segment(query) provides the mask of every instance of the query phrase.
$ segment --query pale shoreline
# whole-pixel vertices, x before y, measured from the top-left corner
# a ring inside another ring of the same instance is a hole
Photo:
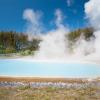
[[[68,59],[70,60],[66,59],[55,59],[57,60],[53,59],[47,59],[49,60],[45,59],[41,60],[43,59],[34,59],[34,57],[30,56],[31,57],[27,56],[29,57],[22,57],[20,58],[21,57],[17,58],[12,59],[14,58],[6,59],[7,60],[13,60],[22,61],[29,62],[33,62],[42,63],[40,62],[45,63],[67,63],[65,64],[69,63],[73,63],[86,64],[91,64],[100,65],[100,61],[95,60],[91,60],[87,59],[89,60],[77,59],[79,60],[73,59]]]
[[[23,61],[27,62],[25,61],[30,62],[36,62],[40,63],[38,62],[49,63],[74,63],[87,64],[93,64],[100,65],[100,61],[99,60],[91,59],[82,59],[78,58],[74,59],[76,58],[72,59],[74,58],[70,59],[71,58],[67,59],[38,59],[33,57],[35,56],[19,56],[17,57],[0,57],[0,60],[12,60]],[[77,59],[79,60],[76,60]]]

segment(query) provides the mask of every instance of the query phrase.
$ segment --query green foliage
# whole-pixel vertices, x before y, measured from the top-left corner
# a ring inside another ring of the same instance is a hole
[[[32,51],[30,50],[23,50],[25,51],[21,51],[20,54],[24,56],[31,55],[32,53]]]
[[[14,31],[7,32],[1,31],[0,34],[0,54],[11,53],[22,51],[25,51],[21,53],[24,55],[30,54],[31,51],[33,51],[37,50],[39,46],[38,45],[40,41],[39,39],[34,39],[34,36],[33,39],[34,40],[30,41],[28,39],[28,35],[22,33],[12,32]]]
[[[71,41],[76,41],[79,37],[83,35],[87,41],[90,37],[94,37],[93,32],[93,28],[83,28],[85,29],[80,29],[73,31],[68,34],[68,39]]]
[[[6,48],[4,51],[5,54],[11,53],[15,53],[17,51],[13,48]]]

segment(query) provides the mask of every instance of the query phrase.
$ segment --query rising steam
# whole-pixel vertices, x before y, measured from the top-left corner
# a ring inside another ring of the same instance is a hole
[[[25,30],[27,34],[28,32],[29,40],[33,39],[32,38],[32,37],[38,35],[42,33],[42,28],[43,30],[41,20],[42,12],[40,11],[35,11],[31,9],[26,9],[23,14],[23,19],[27,21],[27,24]]]
[[[92,54],[92,58],[99,59],[100,59],[100,0],[91,0],[85,4],[85,12],[87,16],[88,20],[89,18],[90,24],[95,28],[94,37],[95,35],[95,40],[93,45],[95,50],[96,51]]]
[[[54,14],[56,18],[55,22],[56,28],[57,29],[53,29],[45,34],[43,34],[41,35],[42,41],[39,45],[40,47],[38,51],[36,53],[34,57],[34,58],[39,59],[63,59],[67,60],[72,59],[93,60],[98,60],[100,57],[100,45],[99,47],[100,39],[100,1],[98,0],[89,0],[85,5],[85,10],[86,16],[89,20],[90,24],[95,28],[95,32],[94,33],[95,39],[91,38],[89,41],[85,40],[84,36],[82,36],[78,39],[76,43],[74,43],[72,48],[70,48],[68,38],[67,40],[67,36],[68,34],[70,29],[64,25],[63,24],[64,17],[62,11],[59,9],[56,10]],[[25,10],[24,15],[23,15],[25,20],[26,19],[30,23],[28,30],[28,32],[32,32],[32,34],[37,33],[35,34],[40,34],[42,29],[40,21],[39,21],[41,17],[39,13],[35,12],[34,10],[28,9],[29,10]],[[31,25],[31,29],[30,27]]]
[[[69,29],[62,24],[63,22],[64,17],[60,9],[58,9],[55,11],[55,15],[56,19],[55,21],[56,29],[54,29],[48,32],[47,33],[45,36],[44,35],[42,39],[44,40],[40,43],[40,48],[38,52],[37,50],[36,57],[36,58],[43,59],[63,59],[67,57],[69,53],[67,52],[69,52],[68,49],[68,41],[66,40],[66,36],[69,31]]]

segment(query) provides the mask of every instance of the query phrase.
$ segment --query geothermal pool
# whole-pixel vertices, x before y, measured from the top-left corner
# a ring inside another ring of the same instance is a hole
[[[0,76],[26,76],[41,77],[73,77],[71,78],[76,77],[83,77],[81,78],[90,77],[100,77],[100,65],[96,64],[82,63],[74,63],[76,62],[72,63],[56,62],[37,62],[29,61],[25,60],[27,61],[19,60],[0,60]]]

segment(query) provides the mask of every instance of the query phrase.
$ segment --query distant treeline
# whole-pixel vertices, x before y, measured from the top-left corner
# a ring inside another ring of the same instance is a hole
[[[75,42],[78,38],[83,36],[85,38],[83,39],[89,40],[91,38],[89,37],[94,37],[93,33],[94,29],[92,28],[85,28],[83,29],[78,29],[69,33],[68,35],[68,39]]]
[[[32,37],[34,38],[30,41],[28,40],[28,36],[27,34],[10,31],[8,32],[1,31],[0,34],[0,54],[3,54],[14,53],[27,50],[34,51],[38,49],[39,48],[39,44],[41,40],[38,38]],[[84,37],[87,41],[90,37],[94,37],[93,34],[93,28],[83,28],[85,29],[80,29],[70,32],[67,37],[70,41],[75,42],[77,39],[78,38],[81,36],[85,36]]]
[[[34,50],[38,49],[38,45],[40,41],[39,39],[33,38],[30,42],[28,39],[28,35],[22,33],[12,32],[14,31],[7,32],[1,31],[0,34],[0,53],[13,53],[18,52],[24,50]]]

